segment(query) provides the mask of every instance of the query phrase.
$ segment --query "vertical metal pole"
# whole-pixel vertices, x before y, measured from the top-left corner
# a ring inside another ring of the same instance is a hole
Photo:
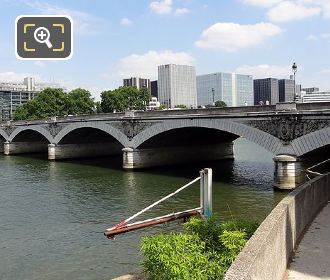
[[[201,179],[200,192],[201,199],[200,197],[201,205],[201,206],[203,210],[203,214],[206,218],[210,218],[212,215],[212,169],[208,168],[207,168],[200,171]]]

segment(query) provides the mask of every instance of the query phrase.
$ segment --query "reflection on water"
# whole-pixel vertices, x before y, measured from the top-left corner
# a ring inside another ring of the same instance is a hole
[[[103,230],[129,216],[198,176],[201,168],[212,167],[214,175],[213,196],[215,213],[223,220],[235,217],[262,219],[270,212],[273,207],[285,194],[281,193],[274,193],[272,186],[273,168],[272,155],[243,139],[237,139],[235,146],[235,161],[227,161],[154,169],[147,171],[125,172],[120,169],[120,159],[112,158],[79,161],[49,162],[43,158],[19,157],[0,157],[0,167],[2,178],[0,185],[0,271],[1,279],[50,279],[109,279],[124,273],[137,270],[140,259],[138,246],[141,235],[180,228],[177,222],[165,226],[159,226],[121,236],[114,241],[107,240],[103,235]],[[199,202],[199,186],[196,184],[182,193],[151,211],[141,218],[151,217],[198,206]]]

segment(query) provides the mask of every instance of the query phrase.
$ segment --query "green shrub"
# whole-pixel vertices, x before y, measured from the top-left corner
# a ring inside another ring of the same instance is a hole
[[[144,237],[142,241],[142,250],[144,258],[143,265],[146,271],[151,278],[157,280],[165,280],[176,279],[189,280],[193,279],[200,280],[209,279],[209,266],[213,271],[216,270],[216,263],[213,262],[209,263],[209,258],[207,254],[205,254],[205,243],[200,240],[197,235],[181,234],[170,233],[172,234],[161,234],[149,237]]]
[[[159,235],[143,237],[142,242],[143,266],[146,273],[154,280],[168,280],[173,279],[186,280],[190,279],[203,280],[215,280],[222,279],[231,264],[245,245],[247,241],[253,234],[258,225],[256,222],[242,221],[244,220],[226,222],[222,224],[218,224],[213,217],[207,220],[193,218],[184,224],[184,233],[157,234]]]
[[[191,218],[188,222],[184,224],[184,229],[187,233],[192,234],[196,234],[199,238],[205,242],[205,247],[207,251],[213,250],[219,248],[221,245],[219,238],[222,232],[222,228],[220,224],[217,224],[214,217],[212,217],[206,220],[205,220],[193,217],[195,218]]]

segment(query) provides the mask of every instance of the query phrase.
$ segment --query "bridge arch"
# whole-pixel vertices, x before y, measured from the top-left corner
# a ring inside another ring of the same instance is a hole
[[[327,145],[330,145],[330,127],[328,127],[308,134],[298,138],[292,141],[292,145],[293,149],[298,157],[306,154],[315,150],[323,147]]]
[[[150,127],[141,132],[132,139],[131,144],[131,148],[137,148],[145,142],[155,136],[167,131],[183,128],[191,127],[202,128],[206,128],[218,130],[226,132],[237,136],[241,136],[254,143],[275,154],[281,149],[282,145],[281,141],[277,138],[267,133],[253,127],[239,123],[227,120],[211,119],[180,119],[176,120],[170,120]]]
[[[8,141],[11,142],[15,139],[15,137],[19,135],[20,133],[28,131],[33,131],[38,133],[44,137],[50,143],[54,142],[53,141],[53,138],[49,131],[42,127],[38,125],[30,125],[32,126],[22,127],[18,127],[12,132],[8,138]]]
[[[8,141],[8,137],[9,138],[6,132],[1,129],[0,130],[0,136],[1,136],[6,140],[4,141]]]
[[[64,127],[56,136],[54,139],[54,144],[58,144],[61,140],[71,132],[72,132],[78,129],[87,128],[96,129],[104,132],[108,134],[118,141],[123,147],[127,147],[129,142],[128,139],[125,134],[124,134],[119,130],[110,125],[104,123],[94,122],[86,122],[82,123],[74,123]]]

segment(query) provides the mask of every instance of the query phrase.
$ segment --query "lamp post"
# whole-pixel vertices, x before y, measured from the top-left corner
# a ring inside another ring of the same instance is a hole
[[[213,87],[212,89],[212,100],[213,102],[212,104],[214,107],[215,103],[215,91]]]
[[[294,75],[294,99],[295,103],[297,101],[296,90],[296,76],[295,78],[297,70],[297,66],[295,62],[294,62],[292,66],[292,71]]]

